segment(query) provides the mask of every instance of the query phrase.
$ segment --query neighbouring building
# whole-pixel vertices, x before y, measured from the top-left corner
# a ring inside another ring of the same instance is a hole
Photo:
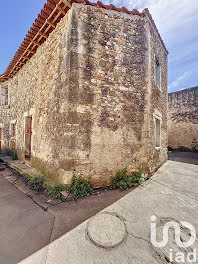
[[[111,178],[119,169],[127,168],[129,171],[140,170],[150,175],[158,169],[167,159],[167,57],[168,53],[148,9],[141,13],[136,10],[130,11],[125,8],[117,8],[112,5],[104,5],[100,2],[95,4],[84,0],[67,1],[63,0],[48,0],[4,74],[0,76],[1,101],[0,112],[0,124],[1,146],[2,152],[17,152],[19,160],[25,160],[41,173],[61,183],[68,183],[74,171],[92,179],[92,183],[96,186],[108,185]]]
[[[176,149],[180,148],[193,150],[198,152],[198,87],[192,87],[194,88],[185,89],[177,92],[169,93],[168,98],[169,105],[168,110],[169,108],[168,119],[168,144],[170,148]]]

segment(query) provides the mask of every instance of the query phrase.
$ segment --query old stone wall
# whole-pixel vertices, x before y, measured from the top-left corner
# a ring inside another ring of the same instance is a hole
[[[185,147],[191,149],[196,147],[198,151],[198,87],[195,87],[171,93],[168,96],[169,106],[168,111],[169,115],[168,122],[168,143],[170,147],[176,149],[179,147]]]
[[[32,147],[31,165],[47,176],[63,183],[68,183],[74,171],[86,177],[91,176],[93,183],[98,186],[106,185],[117,170],[127,167],[129,171],[140,170],[150,173],[154,172],[166,159],[167,137],[166,113],[167,105],[167,54],[147,17],[135,16],[78,4],[73,4],[72,8],[33,57],[13,78],[2,84],[9,86],[9,106],[1,106],[0,113],[0,123],[4,124],[4,149],[9,149],[10,131],[10,120],[16,120],[16,145],[19,158],[24,160],[24,120],[26,116],[32,116]],[[155,149],[153,113],[157,111],[162,115],[161,149]],[[156,51],[161,61],[162,69],[162,82],[161,91],[154,83],[154,55]]]
[[[148,34],[149,38],[149,49],[148,54],[149,58],[148,65],[148,74],[147,78],[148,86],[146,95],[148,99],[148,106],[147,113],[149,113],[148,126],[148,147],[149,167],[152,172],[159,168],[167,159],[167,147],[168,143],[167,128],[167,118],[168,86],[168,56],[167,51],[162,43],[161,43],[158,32],[153,28],[154,26],[152,22],[147,25]],[[161,148],[155,148],[155,129],[154,118],[157,114],[162,116],[161,123],[161,135],[160,139],[161,143]],[[155,60],[156,56],[158,58],[160,65],[161,70],[160,79],[161,86],[159,88],[155,82]]]

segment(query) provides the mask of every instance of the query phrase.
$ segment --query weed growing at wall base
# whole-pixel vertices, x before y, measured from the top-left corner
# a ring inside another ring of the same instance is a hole
[[[69,187],[69,191],[74,197],[75,198],[81,198],[87,195],[89,195],[93,193],[93,187],[89,180],[86,180],[84,179],[80,176],[78,177],[74,175],[72,179],[71,185]]]
[[[44,177],[42,176],[35,176],[37,177],[33,177],[29,179],[29,183],[32,189],[39,191],[43,189],[44,188],[43,185],[44,181]]]
[[[198,152],[198,142],[197,144],[196,139],[194,139],[191,146],[193,147],[191,148],[190,148],[183,146],[180,145],[176,148],[175,149],[169,146],[168,147],[168,151],[172,151],[187,152]]]
[[[64,200],[64,198],[62,194],[63,191],[65,191],[71,194],[73,197],[75,199],[84,197],[93,193],[93,187],[89,180],[86,180],[79,176],[74,175],[73,177],[70,185],[60,185],[60,184],[53,186],[48,186],[47,189],[48,195],[55,199],[59,199]]]
[[[48,195],[55,199],[60,199],[62,200],[63,198],[61,192],[66,190],[66,191],[68,190],[68,186],[65,186],[63,185],[58,184],[53,186],[49,186],[48,185],[47,190]]]
[[[70,185],[65,185],[57,184],[53,186],[52,186],[45,184],[45,180],[44,176],[29,177],[29,175],[23,175],[23,177],[25,181],[33,190],[40,191],[44,191],[51,197],[55,199],[59,199],[63,201],[67,200],[74,199],[82,198],[93,193],[94,189],[89,179],[85,179],[81,176],[77,176],[74,174],[72,178],[71,183]],[[144,174],[140,172],[134,172],[130,174],[128,174],[126,169],[125,169],[118,171],[113,179],[112,178],[111,184],[111,188],[114,189],[119,189],[124,190],[128,189],[132,187],[136,187],[144,182]],[[68,193],[68,197],[66,197],[67,195]],[[66,195],[64,193],[65,191]]]
[[[123,169],[123,170],[118,171],[115,176],[112,180],[111,183],[111,185],[113,189],[117,189],[126,190],[132,187],[135,187],[143,183],[144,181],[143,173],[139,172],[134,172],[130,174],[127,173],[127,169]]]
[[[18,160],[18,158],[17,153],[13,153],[12,160]]]

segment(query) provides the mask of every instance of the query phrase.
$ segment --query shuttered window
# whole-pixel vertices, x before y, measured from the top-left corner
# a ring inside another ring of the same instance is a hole
[[[7,105],[8,105],[8,87],[2,87],[1,90],[1,104],[2,106]]]

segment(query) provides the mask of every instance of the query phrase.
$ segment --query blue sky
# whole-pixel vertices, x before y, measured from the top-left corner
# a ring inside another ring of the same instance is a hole
[[[141,11],[146,7],[149,8],[150,12],[152,15],[169,52],[169,91],[171,92],[198,85],[198,4],[198,0],[118,0],[103,0],[104,5],[112,3],[118,7],[125,6],[129,9],[135,8]],[[27,32],[37,16],[46,1],[44,0],[18,0],[16,1],[13,0],[9,1],[2,1],[1,8],[5,12],[1,12],[0,21],[0,30],[1,34],[0,49],[0,73],[3,73],[21,43]],[[91,1],[96,2],[96,0]]]

